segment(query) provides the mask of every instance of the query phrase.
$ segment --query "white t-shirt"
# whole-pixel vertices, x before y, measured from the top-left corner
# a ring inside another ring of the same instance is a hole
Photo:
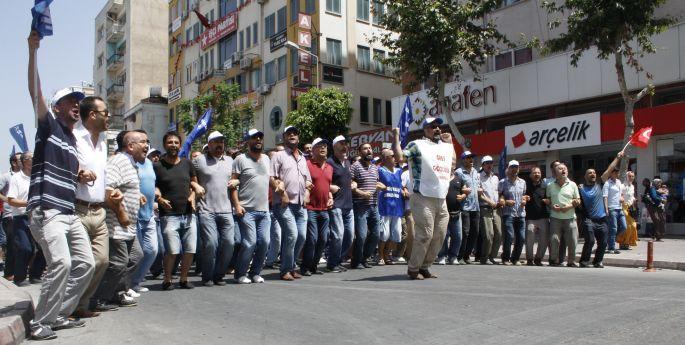
[[[408,190],[408,193],[410,197],[413,193],[413,179],[411,178],[409,170],[406,170],[401,173],[402,186]],[[410,208],[409,199],[405,199],[405,210],[409,210]]]
[[[22,170],[20,172],[13,174],[11,178],[8,192],[7,197],[10,198],[24,201],[28,201],[29,188],[30,184],[30,176],[25,175]],[[26,215],[26,207],[12,207],[12,216],[21,216]]]

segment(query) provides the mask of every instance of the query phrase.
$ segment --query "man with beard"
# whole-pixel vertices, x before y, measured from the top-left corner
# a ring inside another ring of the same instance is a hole
[[[334,196],[334,202],[333,207],[329,212],[330,224],[329,243],[326,272],[339,273],[347,270],[342,265],[343,257],[350,248],[354,234],[354,214],[352,208],[352,191],[353,185],[348,156],[349,146],[345,136],[339,135],[333,139],[333,155],[329,158],[327,162],[333,169],[331,191]]]
[[[287,126],[284,130],[283,137],[286,150],[275,153],[271,162],[271,171],[272,177],[270,183],[275,192],[272,202],[274,206],[274,211],[281,227],[282,234],[281,261],[280,274],[282,280],[289,281],[301,278],[301,274],[295,271],[295,261],[303,247],[305,241],[307,221],[307,214],[304,206],[308,191],[311,187],[311,178],[304,155],[299,149],[299,129],[293,126]]]
[[[181,144],[179,135],[175,132],[167,132],[162,139],[166,154],[154,167],[156,178],[156,186],[155,197],[158,203],[161,220],[161,226],[165,243],[164,272],[163,290],[174,290],[171,280],[177,254],[184,253],[181,262],[180,282],[179,286],[184,289],[191,289],[195,287],[188,280],[188,274],[196,249],[197,242],[196,223],[194,212],[194,201],[196,195],[200,196],[204,195],[204,189],[197,183],[196,172],[191,162],[187,159],[178,155]]]
[[[585,175],[585,184],[579,185],[579,191],[581,199],[581,203],[585,217],[584,224],[585,236],[585,240],[580,259],[580,267],[589,267],[592,250],[596,240],[597,246],[594,259],[592,263],[595,268],[604,268],[602,263],[607,245],[607,222],[606,201],[603,197],[602,192],[602,188],[597,182],[597,175],[595,169],[587,169]]]
[[[53,330],[85,326],[83,321],[70,320],[68,316],[74,311],[93,274],[94,264],[93,254],[87,232],[74,212],[76,186],[78,182],[84,183],[95,181],[93,173],[80,170],[73,131],[74,125],[80,120],[78,102],[86,96],[82,92],[67,88],[57,91],[54,96],[52,109],[56,116],[50,114],[42,93],[36,65],[36,54],[40,44],[40,36],[37,31],[32,31],[28,39],[29,50],[28,79],[29,90],[37,119],[37,130],[27,210],[30,215],[30,227],[32,235],[43,251],[48,267],[30,326],[32,339],[51,339],[57,337]]]
[[[526,220],[527,224],[526,231],[526,253],[527,265],[531,265],[542,266],[542,260],[549,244],[549,211],[547,206],[544,201],[545,197],[546,187],[542,179],[542,173],[540,167],[532,167],[530,174],[530,181],[526,187],[526,194],[530,200],[526,204]],[[537,251],[534,252],[534,248],[536,237],[538,238],[538,242]]]
[[[351,173],[353,180],[357,184],[357,188],[353,190],[353,203],[355,230],[355,236],[351,264],[351,268],[356,269],[370,268],[372,267],[368,260],[375,252],[379,239],[380,221],[380,217],[377,206],[377,191],[386,188],[378,181],[378,167],[372,163],[373,157],[373,152],[370,144],[366,143],[361,146],[359,151],[361,157],[360,161],[354,163],[351,167]]]
[[[106,305],[95,306],[91,303],[91,299],[108,267],[109,247],[109,242],[107,226],[105,221],[106,213],[104,206],[105,198],[105,174],[108,152],[106,140],[106,133],[110,115],[105,103],[100,97],[86,97],[80,103],[80,110],[81,122],[74,131],[80,167],[91,171],[94,175],[95,181],[88,183],[78,183],[76,191],[76,213],[87,232],[89,236],[95,264],[94,274],[88,287],[82,296],[74,316],[79,317],[92,317],[100,315],[94,309],[109,310]]]
[[[578,236],[578,232],[575,217],[575,207],[580,204],[580,198],[577,185],[568,178],[568,169],[564,163],[560,163],[555,166],[555,181],[550,183],[547,187],[546,194],[548,201],[551,206],[550,219],[551,238],[550,261],[550,266],[559,266],[560,247],[559,242],[563,239],[568,249],[568,261],[567,266],[572,267],[577,267],[575,260],[575,252]]]
[[[3,173],[0,177],[0,200],[4,202],[2,214],[2,223],[0,227],[0,236],[4,236],[4,240],[0,243],[4,252],[0,254],[4,255],[5,263],[3,273],[3,277],[11,281],[12,279],[14,269],[13,236],[13,218],[12,207],[8,204],[7,194],[9,187],[11,178],[14,174],[19,173],[21,169],[20,160],[20,153],[10,155],[9,161],[11,167],[10,171]]]
[[[232,171],[232,180],[239,180],[239,189],[231,189],[231,198],[240,226],[242,245],[238,255],[235,273],[235,278],[239,284],[264,283],[261,273],[269,246],[271,221],[268,202],[271,171],[271,162],[268,156],[263,153],[263,132],[256,129],[250,129],[245,136],[249,152],[239,155],[234,161]]]
[[[232,207],[228,194],[228,188],[233,162],[232,158],[224,155],[224,135],[217,131],[213,131],[208,137],[208,152],[197,157],[193,161],[199,183],[207,193],[197,203],[201,241],[202,245],[201,252],[202,284],[207,287],[218,285],[222,286],[226,284],[223,280],[234,252],[234,227]]]
[[[440,125],[444,122],[439,118],[426,118],[422,124],[424,137],[413,141],[408,144],[403,152],[400,147],[399,140],[399,128],[394,129],[394,143],[393,147],[396,156],[402,160],[403,154],[407,159],[410,166],[414,192],[410,200],[411,207],[415,222],[413,246],[407,273],[411,280],[421,280],[425,278],[438,278],[428,270],[437,256],[445,239],[449,217],[446,201],[452,172],[456,166],[456,161],[452,144],[452,138],[450,134],[441,132]]]
[[[463,166],[455,171],[462,179],[465,188],[463,190],[467,196],[463,203],[461,216],[462,220],[462,241],[459,256],[459,264],[471,264],[470,256],[476,246],[479,235],[480,217],[480,212],[479,199],[483,192],[479,172],[473,167],[474,155],[469,151],[464,151],[461,156]]]

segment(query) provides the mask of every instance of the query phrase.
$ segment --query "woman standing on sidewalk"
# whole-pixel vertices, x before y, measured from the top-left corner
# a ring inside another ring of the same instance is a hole
[[[618,236],[616,241],[619,243],[619,249],[624,250],[630,250],[630,246],[637,246],[637,226],[636,219],[639,215],[637,208],[637,204],[635,196],[635,188],[634,184],[635,176],[632,171],[628,171],[626,175],[626,179],[622,193],[623,201],[623,209],[626,219],[626,230]]]

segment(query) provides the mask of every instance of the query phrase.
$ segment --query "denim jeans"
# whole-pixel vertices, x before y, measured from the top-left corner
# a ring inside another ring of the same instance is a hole
[[[586,218],[584,221],[585,240],[579,262],[587,264],[589,263],[593,247],[596,241],[597,245],[593,262],[593,264],[602,263],[607,244],[607,236],[608,232],[607,227],[606,217],[599,219]]]
[[[354,235],[354,211],[351,209],[346,209],[334,208],[329,211],[329,225],[330,231],[329,233],[327,267],[332,268],[338,266],[342,263],[342,259],[349,249]]]
[[[470,260],[470,256],[476,247],[479,236],[480,212],[478,211],[462,211],[461,215],[462,221],[462,241],[459,255],[459,259]]]
[[[147,220],[138,219],[137,226],[137,237],[143,253],[143,257],[136,271],[132,274],[131,281],[132,288],[138,288],[144,280],[146,274],[153,264],[159,252],[159,242],[157,228],[157,223],[154,218]]]
[[[365,263],[373,254],[378,244],[380,232],[380,216],[376,205],[362,205],[356,204],[354,208],[355,236],[353,247],[352,262],[352,267]]]
[[[36,244],[30,232],[28,216],[15,216],[13,219],[13,229],[14,231],[13,242],[15,258],[14,277],[14,283],[20,283],[26,279],[27,271],[29,271],[29,277],[33,279],[40,278],[46,266],[45,258],[40,248],[36,251]],[[35,251],[35,257],[29,269],[29,263],[34,255]]]
[[[273,211],[274,210],[270,210],[270,236],[269,248],[267,253],[266,262],[265,264],[271,266],[275,263],[280,253],[281,245],[281,229],[277,219]]]
[[[8,215],[7,217],[3,217],[1,222],[6,238],[5,264],[5,268],[2,276],[6,278],[14,275],[14,265],[15,257],[14,250],[13,217]]]
[[[459,214],[455,215],[450,215],[448,224],[447,231],[443,245],[441,250],[438,255],[438,259],[447,257],[448,260],[455,259],[458,257],[462,241],[462,233],[461,218]]]
[[[281,228],[281,262],[280,271],[281,275],[295,270],[295,262],[304,245],[307,228],[307,215],[306,210],[302,205],[292,204],[282,208],[280,204],[274,205],[274,213],[275,213]]]
[[[609,210],[608,221],[609,230],[608,235],[607,245],[607,249],[612,250],[616,250],[616,236],[621,233],[624,232],[627,226],[626,223],[626,219],[622,209],[617,209],[613,210]]]
[[[235,273],[236,279],[246,275],[250,277],[260,275],[262,270],[269,245],[270,237],[269,233],[271,222],[270,214],[266,211],[247,211],[243,217],[238,217],[241,234],[241,248],[238,256]],[[250,268],[250,261],[252,264]]]
[[[313,272],[317,270],[318,263],[321,258],[327,242],[329,234],[329,214],[327,210],[321,211],[316,211],[308,210],[307,232],[303,254],[303,258],[301,266],[301,271],[309,271]]]
[[[164,238],[165,247],[167,254],[176,255],[180,254],[181,252],[185,253],[194,254],[196,251],[197,240],[196,225],[196,219],[194,214],[187,214],[185,215],[173,215],[161,217],[161,225]]]
[[[202,281],[219,281],[224,277],[228,269],[229,263],[233,255],[234,247],[234,226],[233,215],[230,213],[200,213],[200,236],[202,240],[201,258],[202,276]]]
[[[516,217],[509,215],[504,215],[502,218],[504,225],[505,233],[502,252],[502,262],[511,261],[509,262],[515,263],[519,261],[523,247],[525,243],[525,233],[526,229],[524,217]],[[512,254],[511,247],[513,241],[514,247]]]

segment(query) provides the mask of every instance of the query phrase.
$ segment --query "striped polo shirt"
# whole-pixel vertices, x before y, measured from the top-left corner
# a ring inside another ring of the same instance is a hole
[[[106,172],[106,189],[111,190],[118,189],[123,195],[123,201],[130,223],[125,229],[118,221],[115,211],[107,208],[106,217],[106,221],[110,236],[114,239],[119,240],[130,240],[135,238],[138,215],[140,204],[140,179],[138,173],[138,166],[133,159],[128,153],[124,152],[110,157],[107,163]],[[149,198],[147,202],[153,202]]]
[[[38,127],[35,142],[35,149],[31,174],[27,212],[39,207],[43,209],[53,209],[65,214],[74,214],[75,193],[78,177],[79,165],[76,147],[76,139],[71,130],[60,123],[48,112],[44,119],[38,121]]]
[[[355,162],[351,167],[352,178],[357,184],[357,188],[365,192],[371,192],[372,194],[371,198],[365,199],[357,195],[353,195],[353,204],[370,205],[377,205],[377,193],[376,188],[378,180],[379,180],[378,169],[376,165],[370,163],[366,168],[359,162]]]

